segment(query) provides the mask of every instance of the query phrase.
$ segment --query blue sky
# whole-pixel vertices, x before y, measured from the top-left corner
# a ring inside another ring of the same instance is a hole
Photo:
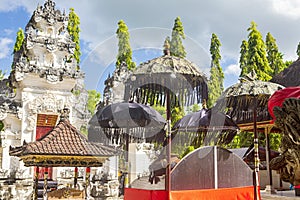
[[[241,40],[247,39],[247,30],[251,21],[255,21],[264,38],[268,31],[276,38],[279,49],[284,55],[285,60],[296,60],[296,48],[300,39],[300,28],[299,24],[300,14],[300,2],[292,0],[255,0],[251,1],[239,0],[224,1],[220,0],[203,1],[191,0],[181,1],[177,0],[151,1],[129,0],[120,1],[116,0],[94,0],[84,1],[56,0],[56,8],[67,12],[72,6],[81,19],[81,48],[83,54],[81,58],[81,68],[86,74],[85,84],[87,89],[96,89],[102,92],[103,81],[113,69],[112,65],[115,61],[117,53],[117,40],[115,36],[118,20],[123,19],[130,30],[131,44],[133,51],[133,59],[138,63],[160,55],[165,36],[171,35],[175,17],[180,16],[187,37],[184,41],[188,59],[198,65],[200,70],[209,76],[209,66],[210,60],[209,49],[211,34],[215,33],[219,38],[221,43],[222,67],[225,74],[225,88],[237,82],[239,71],[238,63]],[[43,5],[45,0],[1,0],[0,9],[0,69],[9,72],[11,64],[13,47],[19,27],[24,29],[37,5]]]

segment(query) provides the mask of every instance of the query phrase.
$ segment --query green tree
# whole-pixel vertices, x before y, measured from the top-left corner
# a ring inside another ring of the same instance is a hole
[[[0,68],[0,81],[4,79],[5,75],[5,71],[4,73]]]
[[[188,146],[185,150],[180,156],[180,160],[182,158],[191,152],[195,150],[195,147],[193,146]]]
[[[158,112],[166,119],[166,108],[165,107],[158,104],[151,106]]]
[[[296,52],[299,58],[300,56],[300,43],[299,41]]]
[[[295,61],[290,60],[289,61],[285,61],[286,68],[287,67],[288,67]]]
[[[0,122],[0,131],[3,131],[4,127],[4,124],[1,120]]]
[[[133,70],[136,66],[134,62],[132,60],[132,51],[129,40],[130,38],[127,25],[125,23],[122,19],[118,23],[118,28],[116,32],[118,40],[118,52],[116,64],[116,67],[120,67],[123,61],[124,62],[126,63],[129,70]]]
[[[95,112],[96,106],[100,99],[100,93],[95,90],[88,90],[88,95],[87,108],[88,110],[91,114],[92,116]]]
[[[278,47],[276,43],[276,39],[272,36],[270,32],[268,32],[266,36],[266,45],[267,57],[269,65],[273,70],[273,74],[270,75],[273,76],[279,73],[286,68],[286,66],[283,60],[283,54],[279,52]]]
[[[179,16],[175,20],[174,26],[172,30],[172,36],[170,44],[170,52],[172,56],[180,57],[181,58],[185,58],[186,56],[185,48],[184,47],[182,41],[182,39],[185,39],[184,29],[182,23]]]
[[[196,112],[200,110],[200,106],[198,104],[194,104],[192,107],[192,112]]]
[[[19,28],[18,32],[17,33],[16,41],[14,46],[14,50],[13,52],[15,53],[19,51],[21,49],[24,39],[25,35],[24,37],[24,33],[23,29]]]
[[[81,54],[80,47],[80,42],[79,35],[80,29],[79,24],[80,26],[80,20],[77,14],[74,12],[74,8],[70,8],[69,19],[67,27],[68,32],[70,35],[72,40],[75,44],[75,50],[73,54],[73,55],[77,62],[77,66],[79,69],[80,58]]]
[[[241,45],[240,48],[240,57],[239,62],[241,71],[240,76],[241,77],[248,74],[251,71],[248,71],[248,67],[247,64],[248,66],[247,60],[248,62],[248,42],[245,40],[243,40]]]
[[[252,132],[248,132],[242,131],[244,132],[241,132],[234,137],[232,141],[228,146],[230,146],[227,148],[237,148],[250,147],[250,146],[253,142],[254,133]]]
[[[223,84],[224,80],[224,74],[220,64],[221,56],[220,52],[220,48],[221,44],[216,34],[213,33],[212,35],[210,49],[211,57],[211,61],[210,78],[208,83],[209,95],[207,105],[208,103],[208,107],[212,107],[221,94],[224,88]]]
[[[171,110],[171,124],[172,126],[185,115],[183,107],[181,107],[175,106],[177,107],[173,107]]]
[[[252,71],[253,69],[256,73],[259,80],[266,81],[270,80],[272,78],[271,75],[273,72],[272,68],[270,67],[267,59],[266,46],[262,37],[261,33],[258,31],[256,23],[252,21],[251,25],[248,29],[249,33],[248,38],[248,62],[248,67],[247,71]]]

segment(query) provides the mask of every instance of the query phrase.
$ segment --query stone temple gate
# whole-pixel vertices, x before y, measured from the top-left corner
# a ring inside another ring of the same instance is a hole
[[[86,104],[88,96],[83,84],[84,74],[80,69],[76,60],[73,55],[75,48],[75,44],[72,39],[67,30],[68,20],[68,14],[55,8],[55,3],[51,0],[46,0],[43,6],[38,6],[34,12],[25,29],[25,36],[20,50],[14,52],[12,67],[9,77],[0,82],[0,120],[3,124],[5,128],[1,132],[0,176],[6,176],[9,171],[20,171],[20,178],[33,177],[33,168],[25,168],[18,158],[9,156],[9,146],[19,146],[23,144],[23,141],[30,142],[34,141],[44,135],[56,125],[59,119],[59,115],[58,111],[66,107],[70,108],[70,121],[79,131],[81,127],[87,126],[88,119],[91,117],[86,108]]]

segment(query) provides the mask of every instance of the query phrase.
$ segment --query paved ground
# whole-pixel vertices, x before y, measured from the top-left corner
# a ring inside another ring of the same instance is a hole
[[[261,191],[261,194],[262,200],[279,200],[283,199],[288,200],[300,200],[300,196],[295,196],[295,192],[294,190],[291,190],[287,191],[276,191],[276,194],[267,194],[263,191]]]

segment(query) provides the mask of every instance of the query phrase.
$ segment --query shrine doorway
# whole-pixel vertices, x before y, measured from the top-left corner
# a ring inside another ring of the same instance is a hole
[[[58,115],[50,114],[38,114],[37,116],[36,135],[35,140],[38,140],[42,138],[50,131],[54,128],[57,123]],[[43,179],[44,177],[45,168],[43,167],[42,166],[39,170],[39,179]],[[51,179],[52,179],[53,168],[49,166],[48,171],[48,178]]]

